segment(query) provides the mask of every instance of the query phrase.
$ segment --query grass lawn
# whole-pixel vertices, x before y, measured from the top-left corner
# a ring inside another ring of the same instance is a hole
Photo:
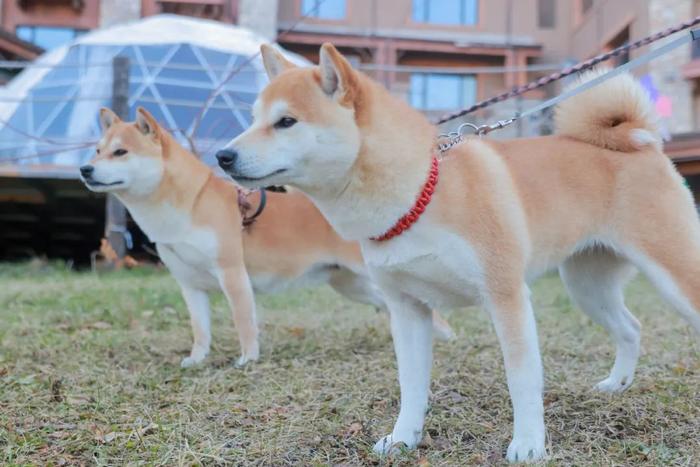
[[[174,281],[163,271],[139,270],[100,275],[70,272],[57,265],[50,266],[0,265],[0,465],[201,465],[502,465],[511,430],[511,412],[499,347],[488,318],[478,309],[456,310],[448,316],[458,335],[453,342],[436,344],[431,406],[426,423],[426,436],[419,450],[381,461],[370,450],[375,441],[390,430],[399,409],[397,376],[386,316],[338,297],[329,289],[295,291],[282,295],[257,297],[263,351],[261,360],[240,370],[231,366],[240,352],[230,317],[221,296],[213,300],[213,350],[203,366],[182,370],[178,364],[190,349],[189,318]],[[551,465],[700,465],[700,339],[639,279],[628,288],[628,304],[643,324],[643,352],[634,385],[624,394],[612,396],[593,393],[592,386],[606,376],[613,360],[613,349],[604,331],[571,305],[558,278],[546,276],[533,287],[546,378],[545,411]]]

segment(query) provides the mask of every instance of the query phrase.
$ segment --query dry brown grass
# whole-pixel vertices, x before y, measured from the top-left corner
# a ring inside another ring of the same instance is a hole
[[[70,273],[59,268],[37,269],[25,265],[0,268],[0,463],[4,465],[121,464],[174,465],[500,465],[509,439],[511,414],[499,349],[488,319],[478,309],[460,310],[449,315],[459,337],[451,343],[437,343],[432,405],[426,424],[426,438],[421,449],[381,462],[371,451],[372,443],[389,430],[398,410],[398,384],[386,317],[340,298],[325,289],[258,298],[263,344],[262,360],[241,370],[231,366],[239,351],[230,319],[221,298],[214,300],[214,348],[207,362],[197,369],[181,370],[177,364],[190,348],[188,316],[173,280],[161,271],[123,271],[98,278],[89,273]],[[603,331],[571,306],[557,278],[543,278],[533,289],[546,372],[546,418],[551,465],[700,465],[700,346],[698,338],[639,280],[628,291],[630,307],[642,321],[644,351],[633,388],[619,397],[596,394],[590,387],[606,375],[613,358],[612,347]]]

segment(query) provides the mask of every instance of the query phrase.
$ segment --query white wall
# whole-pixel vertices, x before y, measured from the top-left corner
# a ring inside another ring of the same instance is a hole
[[[275,39],[277,35],[277,24],[278,0],[240,0],[238,15],[238,24],[251,30],[271,41]]]
[[[139,19],[141,16],[141,0],[101,0],[100,9],[100,14],[99,27],[108,27],[116,24]]]

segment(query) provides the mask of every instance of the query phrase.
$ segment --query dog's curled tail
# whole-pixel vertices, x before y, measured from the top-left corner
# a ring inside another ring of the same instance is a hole
[[[661,150],[662,140],[657,124],[658,119],[648,93],[636,79],[629,74],[625,73],[617,76],[560,103],[555,110],[555,128],[557,133],[608,149],[624,152],[633,152],[648,146]],[[604,68],[585,73],[570,89],[597,77],[608,71]]]

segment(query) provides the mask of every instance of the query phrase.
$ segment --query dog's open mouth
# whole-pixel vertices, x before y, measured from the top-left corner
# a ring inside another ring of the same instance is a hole
[[[124,183],[123,181],[117,181],[109,183],[105,183],[94,180],[88,179],[84,182],[88,185],[92,187],[111,187],[120,185]]]
[[[283,168],[272,172],[264,176],[260,177],[248,177],[244,176],[234,173],[229,172],[229,174],[234,180],[242,182],[257,182],[278,175],[287,171],[289,169]]]

